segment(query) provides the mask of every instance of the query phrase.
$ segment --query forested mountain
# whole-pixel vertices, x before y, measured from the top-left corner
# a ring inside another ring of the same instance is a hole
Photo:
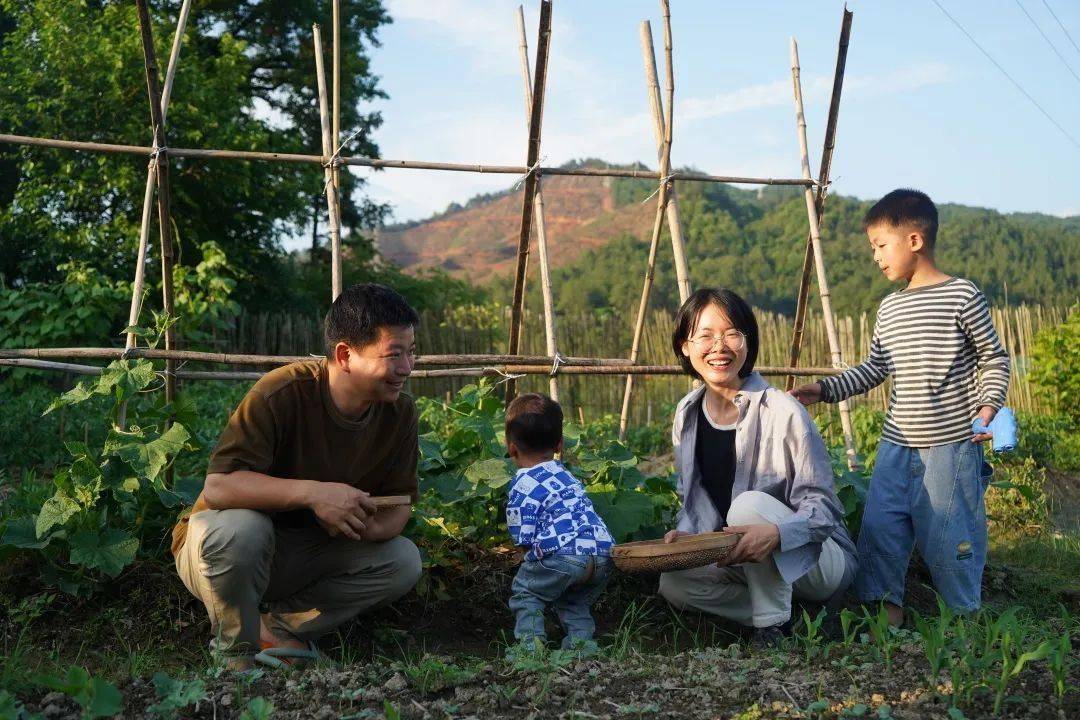
[[[757,307],[793,313],[807,230],[805,204],[799,188],[765,188],[760,191],[707,183],[682,182],[677,190],[693,285],[727,285],[746,295]],[[641,292],[655,203],[640,204],[656,187],[648,181],[550,177],[544,182],[557,309],[636,307]],[[1074,303],[1080,287],[1080,217],[1061,218],[1033,213],[1005,214],[988,209],[942,204],[937,259],[944,271],[970,278],[982,288],[992,303]],[[470,201],[427,222],[383,233],[380,249],[408,268],[439,265],[460,277],[487,279],[495,298],[508,299],[521,197],[517,193]],[[836,312],[849,313],[872,310],[892,286],[874,265],[860,222],[871,201],[833,195],[827,200],[822,227],[828,275]],[[654,306],[674,308],[678,303],[669,239],[665,231],[659,256],[653,295]],[[537,282],[531,282],[529,304],[539,308]]]

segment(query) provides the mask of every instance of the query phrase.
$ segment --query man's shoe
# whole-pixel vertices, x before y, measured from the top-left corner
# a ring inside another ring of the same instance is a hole
[[[750,647],[756,649],[774,649],[780,647],[787,639],[790,635],[791,622],[784,623],[760,628],[755,628],[750,643]]]

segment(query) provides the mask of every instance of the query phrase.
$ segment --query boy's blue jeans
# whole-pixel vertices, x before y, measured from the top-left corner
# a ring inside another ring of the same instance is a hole
[[[912,548],[916,546],[929,568],[935,588],[947,605],[955,611],[970,612],[977,610],[981,602],[981,579],[987,556],[987,531],[984,495],[992,470],[984,461],[982,445],[965,440],[943,445],[924,448],[910,448],[884,441],[880,442],[858,540],[859,566],[855,584],[859,599],[864,602],[886,601],[903,606],[905,578]]]
[[[566,633],[561,647],[568,648],[576,640],[591,640],[596,629],[589,607],[601,596],[611,574],[612,563],[610,558],[602,556],[564,555],[551,555],[536,561],[523,561],[514,579],[509,606],[516,617],[514,634],[517,641],[545,640],[544,613],[545,605],[552,604]]]

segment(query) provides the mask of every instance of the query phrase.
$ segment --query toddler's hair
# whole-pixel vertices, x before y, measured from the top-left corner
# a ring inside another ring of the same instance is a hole
[[[507,408],[505,418],[505,432],[507,443],[513,443],[526,452],[535,453],[555,450],[562,439],[563,412],[560,405],[548,396],[534,393],[520,395],[514,399]]]

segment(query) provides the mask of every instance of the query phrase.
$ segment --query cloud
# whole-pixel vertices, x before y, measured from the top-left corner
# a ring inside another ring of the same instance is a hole
[[[707,98],[692,97],[676,102],[677,121],[691,122],[718,118],[742,112],[793,105],[792,81],[787,78],[768,83],[751,85]],[[906,67],[885,75],[845,76],[843,94],[868,97],[914,91],[928,86],[952,82],[958,77],[949,65],[938,62],[930,62]],[[817,75],[802,79],[804,100],[825,99],[831,92],[833,76]]]

